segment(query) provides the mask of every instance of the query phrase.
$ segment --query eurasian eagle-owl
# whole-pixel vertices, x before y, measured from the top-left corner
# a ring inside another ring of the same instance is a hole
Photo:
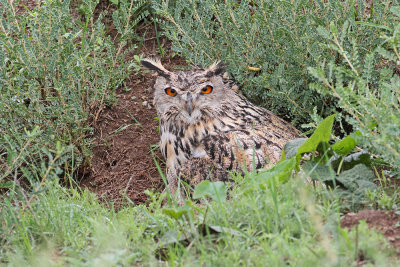
[[[159,61],[147,59],[141,61],[143,66],[158,73],[154,88],[154,102],[159,118],[161,139],[160,144],[160,149],[166,160],[168,187],[172,193],[176,192],[179,179],[183,179],[191,185],[194,186],[206,179],[214,181],[228,181],[230,176],[229,171],[235,171],[252,170],[254,165],[258,169],[264,167],[270,163],[276,163],[280,158],[282,149],[286,142],[298,137],[298,131],[283,120],[264,108],[256,106],[237,93],[232,88],[237,85],[224,74],[224,65],[218,62],[205,69],[199,68],[191,71],[173,72],[166,70]]]

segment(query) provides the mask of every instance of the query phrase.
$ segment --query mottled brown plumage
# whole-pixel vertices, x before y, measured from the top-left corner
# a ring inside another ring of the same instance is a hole
[[[251,170],[254,166],[258,169],[277,162],[280,158],[282,149],[286,142],[298,137],[298,131],[287,123],[266,109],[256,106],[233,90],[236,85],[223,74],[223,65],[219,63],[213,65],[206,69],[201,68],[186,72],[170,72],[163,67],[160,62],[152,60],[143,60],[142,64],[149,69],[157,71],[159,75],[154,86],[154,102],[159,116],[161,137],[160,148],[166,160],[168,185],[169,189],[175,194],[179,179],[184,179],[193,186],[206,179],[217,181],[227,181],[229,177],[229,171],[236,171]]]

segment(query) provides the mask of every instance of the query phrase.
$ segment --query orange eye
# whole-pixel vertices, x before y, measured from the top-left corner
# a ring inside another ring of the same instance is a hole
[[[165,92],[167,95],[174,96],[177,94],[176,90],[169,87],[165,89]]]
[[[208,85],[201,90],[201,94],[209,94],[213,91],[213,87],[210,85]]]

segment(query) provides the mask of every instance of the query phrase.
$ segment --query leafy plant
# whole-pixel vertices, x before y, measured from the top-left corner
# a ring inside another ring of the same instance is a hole
[[[4,16],[0,23],[0,102],[0,187],[17,189],[20,181],[28,182],[33,186],[34,192],[38,192],[45,184],[46,180],[62,177],[67,181],[81,164],[88,165],[89,147],[91,130],[90,123],[97,120],[104,106],[115,102],[114,91],[121,85],[133,67],[137,65],[135,61],[125,61],[124,57],[132,48],[127,44],[140,15],[132,23],[132,16],[136,6],[124,0],[119,2],[124,9],[113,11],[113,21],[118,31],[118,45],[108,36],[102,21],[104,12],[95,20],[94,11],[98,1],[88,0],[81,1],[81,6],[85,16],[73,19],[70,8],[71,1],[41,1],[33,11],[26,10],[24,14],[16,14],[16,6],[20,3],[1,0],[0,12]]]
[[[348,113],[347,119],[360,134],[356,139],[383,158],[396,169],[400,169],[400,135],[400,111],[399,107],[400,95],[400,86],[399,67],[400,57],[399,53],[400,43],[399,35],[400,7],[391,5],[388,22],[384,24],[359,23],[368,27],[379,30],[381,37],[374,42],[371,50],[367,53],[362,52],[362,43],[354,37],[355,28],[347,21],[341,26],[332,23],[329,31],[320,29],[320,33],[324,38],[320,45],[328,47],[340,58],[340,63],[331,61],[321,62],[319,67],[310,67],[309,71],[320,81],[311,85],[315,90],[335,97],[340,107]]]
[[[333,97],[311,89],[308,83],[317,81],[307,70],[307,66],[314,66],[320,61],[332,61],[340,58],[327,47],[319,46],[320,29],[329,29],[330,22],[334,21],[337,25],[342,25],[346,22],[354,29],[353,36],[360,48],[359,55],[365,55],[376,45],[380,31],[376,28],[366,26],[360,22],[385,24],[388,17],[388,6],[392,1],[375,1],[372,9],[368,14],[365,8],[365,1],[311,1],[307,0],[297,1],[269,0],[245,1],[185,1],[181,0],[175,1],[153,0],[153,6],[162,19],[162,24],[166,35],[173,43],[173,49],[181,54],[193,64],[208,65],[214,61],[221,60],[228,64],[228,70],[235,80],[242,85],[244,94],[256,103],[273,110],[282,117],[291,119],[297,127],[313,118],[318,120],[335,112],[338,106]]]
[[[377,189],[377,187],[374,183],[375,177],[374,173],[371,169],[371,155],[366,152],[353,152],[357,144],[353,136],[358,136],[359,133],[347,136],[333,144],[329,143],[335,115],[331,115],[322,121],[312,135],[307,139],[301,138],[288,142],[285,146],[284,151],[289,151],[286,155],[297,161],[297,166],[300,166],[300,159],[307,153],[311,153],[311,158],[307,160],[303,159],[301,166],[302,171],[305,173],[305,177],[310,177],[312,181],[323,183],[335,190],[334,193],[339,196],[342,201],[342,209],[358,209],[367,203],[367,192]]]

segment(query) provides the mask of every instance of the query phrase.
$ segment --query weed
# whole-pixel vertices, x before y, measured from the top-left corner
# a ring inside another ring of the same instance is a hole
[[[336,112],[338,106],[334,98],[309,87],[309,83],[316,81],[314,76],[308,72],[307,67],[314,66],[320,61],[333,61],[341,59],[330,48],[319,44],[319,29],[329,29],[330,22],[334,21],[338,26],[348,22],[353,39],[360,48],[358,52],[361,57],[374,49],[381,31],[376,28],[366,26],[366,24],[378,24],[385,27],[390,19],[388,7],[392,1],[374,1],[373,9],[369,15],[365,14],[365,1],[348,0],[344,1],[310,1],[306,0],[296,1],[272,0],[242,1],[190,1],[180,0],[176,1],[152,0],[153,6],[161,18],[159,21],[165,31],[165,35],[173,42],[173,49],[181,54],[191,63],[207,66],[214,61],[222,60],[228,65],[227,69],[233,78],[240,84],[245,95],[254,102],[270,109],[282,117],[290,120],[298,127],[309,124],[309,120],[322,118]]]
[[[398,64],[400,57],[397,51],[400,47],[398,28],[399,30],[400,9],[397,5],[389,8],[391,13],[386,24],[359,23],[367,27],[378,29],[382,37],[376,39],[368,53],[361,52],[360,42],[354,38],[351,24],[346,21],[340,28],[332,22],[330,26],[330,31],[319,28],[320,35],[324,38],[321,45],[327,46],[339,56],[342,64],[331,61],[320,62],[320,67],[310,67],[309,71],[320,81],[311,85],[317,91],[334,96],[338,102],[338,105],[348,113],[347,119],[360,134],[356,137],[362,144],[381,157],[395,169],[400,167],[400,135],[400,111],[398,106],[400,97],[400,79],[398,73]]]
[[[73,18],[70,11],[70,1],[44,1],[33,10],[21,15],[15,14],[15,7],[18,3],[1,0],[0,12],[5,15],[0,26],[4,31],[0,36],[0,78],[1,82],[0,111],[0,150],[2,155],[0,159],[0,168],[2,172],[0,179],[2,186],[15,190],[15,184],[7,181],[28,181],[37,192],[44,184],[46,180],[73,174],[78,165],[88,165],[90,152],[87,137],[91,133],[90,122],[96,122],[100,113],[105,105],[115,102],[114,90],[122,85],[123,81],[137,62],[133,61],[124,62],[124,56],[129,50],[127,43],[135,25],[131,20],[136,7],[131,2],[128,6],[126,1],[119,2],[125,10],[116,10],[113,14],[113,20],[119,34],[117,47],[108,35],[102,22],[103,12],[96,21],[92,15],[97,1],[87,0],[81,1],[81,9],[84,15],[81,19]]]

